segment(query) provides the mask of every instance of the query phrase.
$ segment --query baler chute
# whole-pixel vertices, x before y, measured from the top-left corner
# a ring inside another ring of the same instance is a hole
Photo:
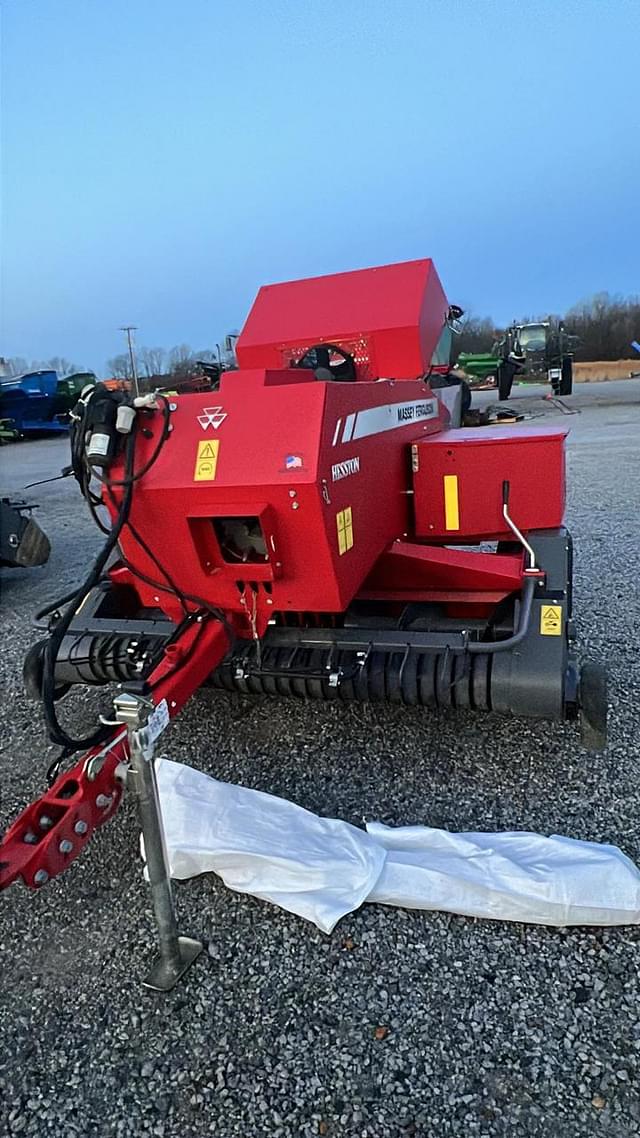
[[[440,368],[456,310],[449,305],[431,260],[425,260],[261,288],[236,347],[239,370],[224,372],[217,393],[137,400],[97,387],[85,394],[75,413],[74,472],[94,511],[96,473],[113,526],[106,551],[83,588],[50,622],[50,635],[30,651],[25,668],[28,684],[44,701],[51,738],[69,753],[88,746],[88,755],[76,768],[65,800],[63,774],[42,802],[55,798],[54,831],[38,835],[31,806],[5,836],[0,883],[20,877],[31,887],[56,874],[80,851],[73,825],[87,822],[82,839],[113,812],[113,799],[98,817],[87,779],[94,771],[115,780],[128,759],[125,734],[104,726],[84,740],[71,740],[58,722],[57,700],[71,685],[117,683],[122,691],[175,714],[202,682],[247,694],[354,700],[388,700],[409,705],[582,721],[584,743],[603,746],[607,710],[602,670],[577,663],[571,609],[571,539],[564,526],[564,430],[512,429],[473,431],[456,426],[456,389],[431,390],[431,369]],[[60,842],[74,840],[73,850],[60,855]]]

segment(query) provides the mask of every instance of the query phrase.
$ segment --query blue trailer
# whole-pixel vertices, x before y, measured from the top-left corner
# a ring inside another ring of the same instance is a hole
[[[58,392],[58,378],[55,370],[39,370],[0,380],[0,419],[11,420],[19,434],[27,434],[37,432],[55,432],[68,430],[68,415],[60,412],[57,398]]]

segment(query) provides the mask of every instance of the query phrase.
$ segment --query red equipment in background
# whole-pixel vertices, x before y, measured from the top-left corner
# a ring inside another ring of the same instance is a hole
[[[456,311],[449,306],[431,260],[425,260],[261,288],[238,342],[239,371],[222,373],[219,392],[162,398],[135,408],[132,435],[120,434],[131,397],[99,388],[77,410],[77,427],[72,440],[74,472],[90,502],[92,472],[99,471],[112,524],[113,557],[105,578],[91,577],[25,662],[30,689],[42,694],[52,738],[71,752],[78,748],[59,725],[54,700],[73,684],[115,683],[157,705],[163,696],[172,715],[209,675],[217,686],[247,694],[292,695],[303,698],[386,699],[411,705],[563,718],[581,717],[585,741],[602,746],[606,708],[602,675],[591,665],[579,671],[572,644],[570,537],[561,524],[564,505],[564,431],[462,431],[452,425],[451,400],[430,388],[430,369],[442,364],[442,352]],[[47,828],[47,863],[38,860],[39,838],[27,859],[19,856],[38,809],[28,808],[3,842],[2,886],[21,875],[27,885],[38,886],[38,867],[53,877],[78,853],[55,842],[74,817]],[[82,761],[74,772],[82,798],[87,777]],[[126,760],[126,746],[118,742],[118,759]]]

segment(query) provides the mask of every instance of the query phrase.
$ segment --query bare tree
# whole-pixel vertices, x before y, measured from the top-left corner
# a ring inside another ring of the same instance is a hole
[[[132,379],[130,358],[128,353],[121,353],[107,360],[107,368],[113,378]]]
[[[171,374],[175,376],[186,376],[192,371],[195,363],[194,355],[188,344],[182,344],[173,347],[169,354],[169,369]]]
[[[42,368],[47,368],[56,371],[59,376],[69,375],[75,372],[80,372],[84,369],[64,357],[55,356],[38,365]]]
[[[169,358],[170,366],[175,367],[176,365],[183,364],[189,361],[193,356],[192,350],[188,344],[183,343],[173,347],[169,353]]]
[[[469,352],[473,353],[490,352],[498,336],[497,330],[492,320],[488,317],[480,318],[467,311],[462,321],[462,327],[460,335],[454,336],[452,349],[456,359],[461,352]]]
[[[155,375],[159,375],[164,374],[167,364],[167,353],[165,349],[161,347],[149,348],[145,347],[141,347],[138,351],[137,355],[142,367],[143,372],[149,377]]]
[[[638,357],[631,345],[632,340],[640,340],[640,297],[627,298],[611,297],[606,291],[578,304],[568,311],[565,318],[567,330],[579,337],[580,343],[576,353],[577,360],[607,360]]]
[[[22,357],[11,357],[4,360],[8,375],[13,376],[20,375],[29,371],[29,366],[27,360]]]

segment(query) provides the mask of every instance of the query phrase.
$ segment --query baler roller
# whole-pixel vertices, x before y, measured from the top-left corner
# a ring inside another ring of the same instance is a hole
[[[292,667],[290,650],[285,648],[267,648],[262,651],[262,665],[257,668],[237,657],[225,663],[212,674],[211,683],[216,688],[247,695],[295,697],[301,699],[382,702],[433,708],[456,708],[482,711],[491,710],[490,680],[492,659],[488,653],[473,655],[447,652],[387,652],[372,650],[363,661],[354,653],[299,649]]]
[[[85,634],[81,635],[67,635],[62,641],[55,667],[55,684],[57,697],[65,693],[72,684],[96,686],[112,683],[124,683],[138,679],[143,668],[158,650],[158,640],[154,638],[145,638],[135,634],[124,635],[115,633],[100,635]],[[28,693],[34,698],[40,698],[44,657],[47,641],[41,640],[31,647],[24,661],[23,676]]]

